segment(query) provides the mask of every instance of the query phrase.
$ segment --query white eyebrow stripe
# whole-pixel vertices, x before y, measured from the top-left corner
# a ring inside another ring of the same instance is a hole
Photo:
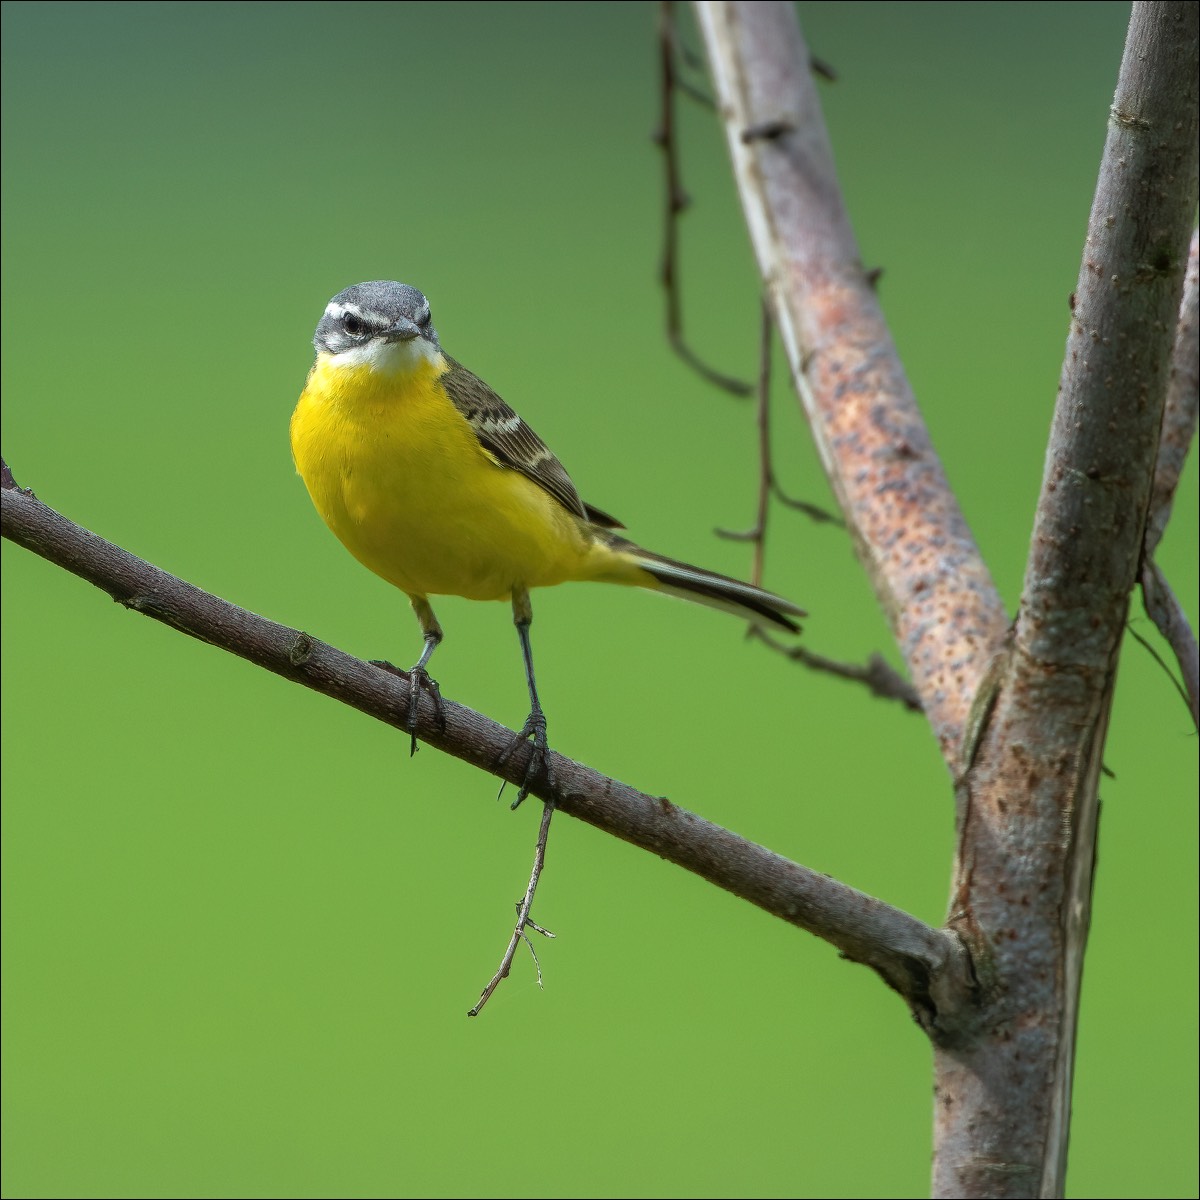
[[[357,315],[360,319],[367,320],[366,316],[360,307],[352,303],[342,303],[331,301],[325,311],[325,315],[333,319],[338,319],[348,314]]]

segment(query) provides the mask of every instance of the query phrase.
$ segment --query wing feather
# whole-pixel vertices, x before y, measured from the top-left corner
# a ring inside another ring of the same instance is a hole
[[[441,377],[441,382],[455,407],[471,426],[483,448],[504,467],[519,471],[578,517],[609,528],[621,528],[620,522],[582,501],[566,470],[542,440],[506,402],[485,383],[452,358],[445,356],[450,368]]]

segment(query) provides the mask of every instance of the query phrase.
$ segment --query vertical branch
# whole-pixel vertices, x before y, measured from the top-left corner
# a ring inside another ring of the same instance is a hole
[[[759,371],[755,390],[759,467],[755,523],[747,530],[738,531],[720,528],[715,531],[717,535],[728,540],[753,543],[754,548],[750,581],[757,586],[762,586],[765,562],[765,545],[769,512],[769,501],[774,485],[770,439],[770,378],[771,318],[768,303],[763,299],[760,324]]]
[[[952,923],[971,947],[983,986],[985,1032],[971,1043],[937,1047],[936,1196],[1058,1196],[1064,1186],[1078,1002],[1091,905],[1100,771],[1121,639],[1140,560],[1197,191],[1198,9],[1192,2],[1134,4],[1085,246],[1012,650],[996,672],[990,712],[966,780]]]

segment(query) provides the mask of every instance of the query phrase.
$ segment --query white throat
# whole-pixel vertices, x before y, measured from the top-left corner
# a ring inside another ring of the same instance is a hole
[[[423,338],[418,337],[402,341],[386,341],[381,338],[374,338],[364,344],[330,355],[327,361],[333,366],[341,368],[367,367],[376,373],[387,375],[412,374],[426,364],[438,365],[443,357],[438,347]]]

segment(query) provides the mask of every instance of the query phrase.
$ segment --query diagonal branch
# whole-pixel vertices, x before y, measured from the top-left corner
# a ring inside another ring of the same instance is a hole
[[[835,174],[832,153],[793,5],[782,3],[721,3],[698,0],[695,7],[706,47],[737,184],[759,268],[796,386],[825,470],[853,536],[855,547],[889,620],[947,764],[954,764],[974,692],[1002,643],[1008,622],[1002,603],[951,492],[886,328],[869,274],[864,270]]]
[[[911,712],[922,712],[921,699],[907,680],[890,666],[877,652],[870,655],[865,666],[834,660],[809,650],[801,645],[786,644],[758,626],[753,626],[753,635],[784,656],[813,670],[865,685],[868,691],[878,698],[898,701]]]
[[[1145,610],[1171,648],[1180,669],[1183,681],[1182,691],[1194,726],[1200,731],[1200,647],[1182,604],[1174,592],[1161,568],[1152,557],[1143,562],[1140,580]],[[1171,668],[1163,664],[1169,675]]]
[[[947,1035],[970,989],[968,965],[957,935],[931,927],[906,913],[718,827],[660,797],[652,797],[560,755],[552,755],[558,794],[541,796],[563,812],[670,861],[834,945],[845,957],[869,966],[905,998],[923,1027]],[[406,732],[409,692],[407,681],[316,640],[306,633],[282,626],[194,587],[76,525],[13,484],[8,473],[1,491],[3,536],[101,588],[123,605],[354,708]],[[424,742],[518,785],[523,781],[530,749],[523,745],[497,767],[514,734],[472,709],[444,700],[441,724],[428,705],[420,707],[417,732]]]

